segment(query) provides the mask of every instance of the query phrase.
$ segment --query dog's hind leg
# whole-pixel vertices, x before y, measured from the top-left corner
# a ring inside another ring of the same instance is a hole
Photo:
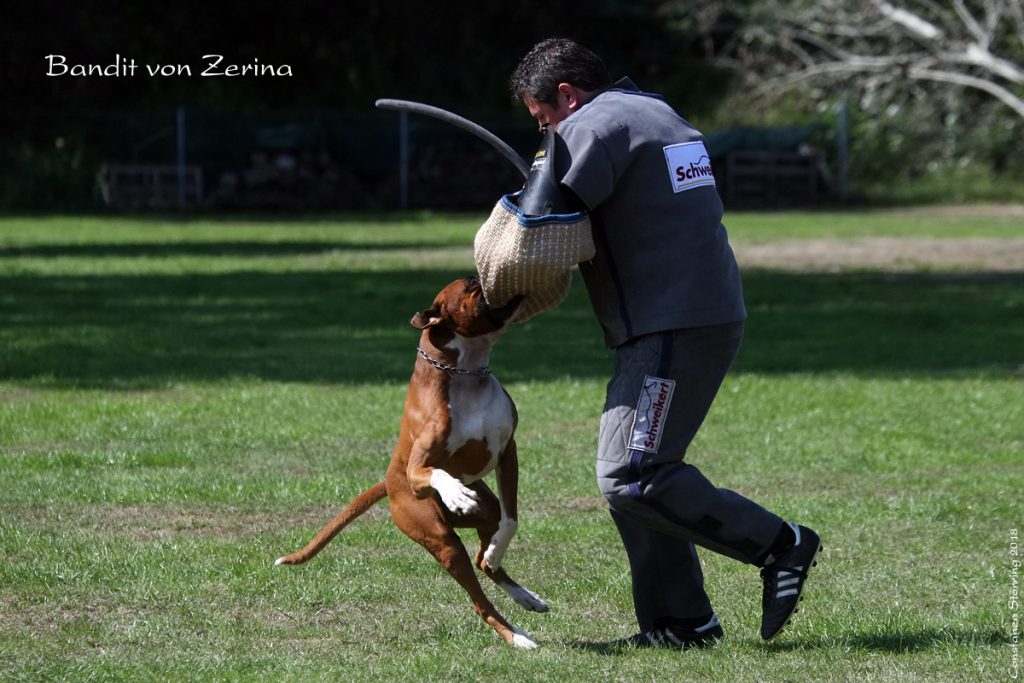
[[[469,595],[475,611],[490,626],[510,645],[518,648],[531,649],[536,647],[536,643],[528,636],[511,625],[497,610],[484,593],[475,573],[468,554],[460,539],[447,521],[439,502],[434,498],[406,502],[402,505],[392,505],[392,516],[397,526],[408,536],[419,543],[435,557],[438,561]]]
[[[512,580],[504,568],[492,569],[482,564],[483,547],[487,547],[484,540],[484,545],[478,554],[477,565],[483,572],[501,588],[521,607],[528,611],[544,613],[549,610],[548,604],[538,595],[532,591]]]
[[[484,559],[485,551],[490,543],[491,532],[478,528],[477,530],[481,541],[481,545],[476,558],[476,566],[509,595],[519,606],[528,611],[543,613],[549,611],[549,606],[540,596],[513,580],[504,568],[492,569]]]
[[[495,535],[500,534],[503,518],[498,499],[484,482],[478,481],[469,486],[477,495],[480,506],[479,512],[467,515],[457,515],[449,512],[448,516],[453,526],[475,528],[480,540],[480,546],[475,559],[475,565],[510,596],[519,606],[528,611],[546,612],[550,609],[547,604],[540,596],[513,580],[503,567],[492,567],[487,559],[488,551],[492,548]],[[511,538],[503,540],[502,556]],[[510,535],[515,533],[513,528]],[[507,527],[504,531],[508,533]]]

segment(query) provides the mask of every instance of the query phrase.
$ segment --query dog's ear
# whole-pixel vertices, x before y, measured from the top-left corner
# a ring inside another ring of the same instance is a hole
[[[414,327],[421,330],[436,325],[442,321],[439,307],[435,305],[432,308],[421,311],[415,314],[409,322]]]

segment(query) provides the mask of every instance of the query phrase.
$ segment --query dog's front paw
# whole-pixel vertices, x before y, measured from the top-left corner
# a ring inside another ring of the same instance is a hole
[[[476,493],[443,470],[435,468],[431,474],[430,479],[431,486],[437,491],[446,507],[453,512],[459,514],[470,514],[480,511],[480,504]]]
[[[471,490],[462,486],[460,489],[453,492],[447,497],[442,496],[442,499],[448,509],[459,514],[470,514],[478,512],[481,509],[475,493]]]

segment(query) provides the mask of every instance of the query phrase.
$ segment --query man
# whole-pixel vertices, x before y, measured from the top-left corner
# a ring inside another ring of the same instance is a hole
[[[615,354],[615,371],[608,385],[599,438],[597,478],[630,559],[635,609],[641,632],[627,641],[640,645],[687,647],[712,644],[724,635],[707,595],[695,544],[762,568],[763,588],[761,636],[767,640],[777,635],[797,608],[807,575],[821,547],[816,532],[786,521],[735,492],[713,486],[683,455],[699,428],[739,348],[746,314],[739,272],[721,220],[723,211],[702,135],[656,95],[642,92],[627,78],[612,84],[602,61],[593,52],[567,39],[548,39],[535,46],[519,63],[509,85],[541,127],[553,126],[557,134],[554,169],[563,190],[590,213],[597,252],[593,260],[580,265],[594,311]]]

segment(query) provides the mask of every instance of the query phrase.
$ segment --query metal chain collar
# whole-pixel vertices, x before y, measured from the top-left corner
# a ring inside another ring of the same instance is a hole
[[[488,365],[475,370],[471,370],[454,367],[431,357],[421,348],[417,347],[418,354],[431,365],[439,369],[447,372],[453,375],[472,375],[486,377],[492,373]]]

